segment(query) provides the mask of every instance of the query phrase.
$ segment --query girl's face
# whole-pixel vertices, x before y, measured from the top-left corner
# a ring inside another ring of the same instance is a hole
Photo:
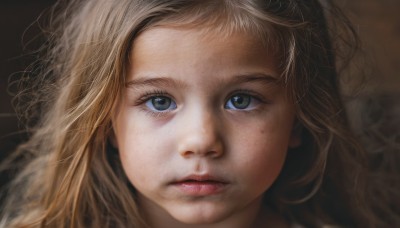
[[[165,27],[156,27],[141,33],[134,42],[130,57],[130,63],[126,88],[113,118],[113,125],[115,134],[114,143],[119,150],[123,168],[132,184],[136,188],[140,206],[149,221],[155,226],[159,223],[170,224],[174,223],[201,224],[237,224],[247,219],[248,223],[255,218],[260,208],[262,197],[280,173],[288,148],[299,145],[299,137],[291,133],[294,122],[294,109],[285,96],[285,91],[277,82],[278,75],[276,58],[254,36],[238,33],[228,36],[197,29],[181,29]]]

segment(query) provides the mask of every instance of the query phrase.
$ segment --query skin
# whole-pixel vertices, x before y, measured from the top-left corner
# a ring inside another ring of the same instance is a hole
[[[299,137],[292,132],[295,118],[293,106],[287,101],[284,89],[275,82],[279,75],[274,58],[258,39],[243,33],[237,33],[229,36],[197,29],[162,27],[155,27],[144,32],[135,39],[131,53],[128,71],[127,85],[113,118],[114,144],[119,150],[123,168],[128,178],[136,189],[139,203],[147,220],[152,227],[208,227],[259,227],[268,225],[276,227],[285,227],[285,222],[262,205],[262,197],[278,176],[283,165],[288,148],[298,146],[300,142]],[[190,175],[211,176],[219,183],[216,188],[190,188],[193,192],[188,192],[178,182]],[[249,99],[246,107],[234,105],[234,98]],[[164,105],[162,110],[157,110],[153,102]]]

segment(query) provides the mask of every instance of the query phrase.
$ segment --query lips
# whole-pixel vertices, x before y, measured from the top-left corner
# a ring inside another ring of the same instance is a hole
[[[176,181],[172,182],[171,185],[184,194],[192,196],[205,196],[218,194],[222,192],[226,188],[229,183],[222,178],[217,177],[210,175],[190,175]]]

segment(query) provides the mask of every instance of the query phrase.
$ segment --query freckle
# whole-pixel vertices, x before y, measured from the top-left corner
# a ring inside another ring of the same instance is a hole
[[[265,130],[263,129],[261,129],[260,133],[263,134],[265,133]]]

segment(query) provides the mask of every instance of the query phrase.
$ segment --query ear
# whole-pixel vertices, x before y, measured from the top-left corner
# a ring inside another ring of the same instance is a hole
[[[302,144],[302,137],[303,127],[297,119],[296,119],[293,126],[291,134],[289,141],[289,148],[293,148],[291,149],[298,147]]]

